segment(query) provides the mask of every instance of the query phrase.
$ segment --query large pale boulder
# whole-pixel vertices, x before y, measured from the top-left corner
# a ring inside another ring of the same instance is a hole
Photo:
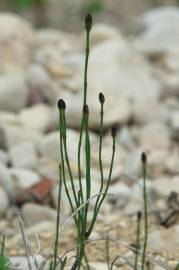
[[[6,111],[12,111],[16,112],[22,109],[27,103],[28,97],[28,93],[29,93],[23,73],[17,72],[15,73],[11,73],[4,75],[0,76],[0,109]]]
[[[151,10],[142,16],[141,20],[141,24],[143,28],[143,32],[139,36],[136,41],[136,45],[139,50],[149,55],[153,55],[167,53],[171,51],[175,48],[178,48],[179,38],[179,9],[176,7],[159,7],[161,8]]]
[[[23,68],[28,65],[31,60],[33,51],[34,43],[34,32],[31,26],[27,21],[20,17],[16,15],[9,13],[1,13],[0,18],[0,61],[1,63],[0,68],[0,72],[5,72],[19,68]]]

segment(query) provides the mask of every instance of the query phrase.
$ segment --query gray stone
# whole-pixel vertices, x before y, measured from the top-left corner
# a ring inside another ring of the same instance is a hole
[[[28,269],[29,266],[28,265],[27,257],[23,256],[14,256],[9,258],[11,263],[14,266],[12,267],[16,267],[18,264],[18,269],[22,269],[23,270]],[[39,255],[34,255],[36,256],[29,256],[29,260],[31,265],[32,270],[40,269],[40,268],[45,262],[45,258],[43,256]]]
[[[59,82],[52,78],[51,77],[47,70],[42,66],[37,64],[31,64],[33,65],[29,66],[27,73],[27,80],[31,90],[31,92],[35,89],[41,94],[44,99],[48,101],[48,103],[52,105],[56,104],[56,102],[59,96],[61,95],[62,91],[62,87],[61,87]]]
[[[148,123],[157,121],[161,122],[166,123],[169,117],[168,118],[169,113],[166,107],[162,104],[155,100],[148,102],[144,94],[140,101],[132,103],[132,107],[133,119],[139,124],[148,124]]]
[[[152,122],[142,127],[140,131],[139,138],[140,144],[144,151],[150,151],[158,149],[168,149],[170,145],[170,133],[166,125],[163,124],[159,122]]]
[[[137,48],[143,52],[149,55],[154,55],[158,54],[167,53],[177,47],[179,40],[178,35],[179,37],[179,29],[178,25],[179,21],[179,9],[175,7],[163,7],[156,9],[152,10],[144,15],[142,17],[142,23],[144,28],[144,32],[138,37],[136,44]]]
[[[129,202],[132,190],[126,185],[124,183],[120,183],[120,182],[118,183],[113,185],[109,187],[108,193],[111,195],[108,197],[108,201],[120,208],[123,208]]]
[[[17,194],[22,191],[32,186],[33,185],[37,184],[40,180],[41,179],[39,175],[33,171],[27,169],[17,168],[12,168],[10,169],[9,170],[10,174],[12,178],[14,187],[14,194]]]
[[[109,25],[105,24],[97,24],[93,26],[93,31],[91,33],[91,45],[92,47],[98,44],[99,43],[104,42],[108,40],[117,40],[122,39],[119,41],[123,42],[124,38],[118,29]],[[83,35],[83,39],[84,41],[84,37]]]
[[[27,21],[20,17],[14,14],[8,13],[1,13],[0,20],[0,55],[1,63],[0,72],[5,72],[15,70],[19,68],[23,70],[25,66],[27,66],[31,60],[34,46],[35,39],[34,32],[31,26]],[[15,98],[18,96],[17,101],[20,96],[18,94]]]
[[[152,232],[149,233],[148,238],[148,242],[149,250],[153,252],[160,252],[161,250],[164,252],[170,252],[171,250],[175,250],[179,243],[179,225],[175,225],[173,226],[172,226],[166,230],[165,228],[161,228],[160,230],[156,230]]]
[[[30,169],[35,170],[38,166],[38,158],[36,150],[34,143],[30,142],[26,142],[15,145],[11,148],[9,153],[11,162],[13,167]]]
[[[140,159],[142,151],[141,149],[135,149],[131,151],[130,151],[126,156],[123,167],[123,174],[127,176],[130,179],[134,179],[134,182],[140,176],[141,170],[141,161]]]
[[[49,220],[55,223],[56,219],[56,211],[47,206],[40,205],[33,203],[27,203],[23,205],[22,210],[22,216],[25,223],[28,227],[30,227],[36,224],[40,223],[44,221]]]
[[[174,148],[173,151],[170,152],[167,157],[164,164],[166,168],[167,171],[171,174],[177,174],[179,173],[178,162],[178,149],[176,148]]]
[[[10,73],[0,77],[0,106],[1,110],[8,111],[14,111],[16,112],[23,108],[26,105],[28,96],[28,90],[23,73]]]
[[[118,140],[120,145],[122,145],[125,149],[130,150],[134,149],[135,145],[135,142],[131,132],[129,128],[127,127],[123,127],[120,132],[118,136]]]
[[[33,130],[37,132],[44,133],[49,129],[51,120],[52,118],[52,112],[50,107],[44,104],[38,104],[28,108],[22,109],[19,115],[19,118],[22,124],[26,129]]]
[[[0,123],[0,147],[3,149],[8,150],[16,144],[17,144],[29,141],[34,143],[37,149],[39,147],[42,136],[40,133],[24,128],[21,124],[17,123],[11,123],[7,124],[3,123]]]
[[[158,196],[166,198],[170,195],[172,191],[179,193],[179,177],[177,176],[172,177],[168,178],[167,176],[160,176],[162,177],[158,177],[153,184],[153,188],[156,192]]]

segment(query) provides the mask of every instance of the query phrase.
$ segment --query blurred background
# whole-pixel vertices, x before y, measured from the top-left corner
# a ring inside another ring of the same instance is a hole
[[[134,20],[137,15],[139,15],[149,9],[155,7],[167,5],[179,5],[179,0],[114,0],[110,1],[104,0],[77,0],[73,1],[59,0],[0,0],[0,11],[8,11],[15,12],[25,17],[33,23],[37,27],[41,26],[45,26],[58,28],[62,29],[66,31],[79,31],[84,16],[87,12],[91,12],[94,16],[97,15],[95,19],[98,23],[98,21],[117,25],[120,24],[120,27],[125,31],[134,31]]]

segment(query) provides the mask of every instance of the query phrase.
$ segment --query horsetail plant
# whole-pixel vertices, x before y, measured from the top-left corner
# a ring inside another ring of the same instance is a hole
[[[141,156],[142,167],[143,175],[143,192],[144,210],[144,242],[143,246],[142,261],[142,270],[144,270],[145,265],[146,253],[147,248],[148,234],[148,206],[147,189],[146,185],[147,169],[147,157],[145,153],[143,152]]]
[[[87,258],[85,252],[86,241],[89,239],[97,218],[99,211],[107,193],[111,178],[114,160],[116,143],[116,128],[114,127],[111,132],[112,138],[112,154],[110,168],[106,186],[104,188],[104,181],[102,159],[102,150],[103,128],[103,110],[105,101],[105,97],[101,92],[99,95],[99,100],[101,105],[100,116],[100,130],[99,153],[99,163],[101,179],[100,189],[96,201],[91,222],[88,225],[88,217],[92,183],[91,174],[91,149],[89,131],[89,116],[90,112],[87,103],[87,86],[88,64],[90,49],[90,33],[92,26],[92,17],[89,13],[85,19],[86,41],[86,52],[84,74],[83,104],[82,111],[82,115],[78,148],[78,177],[79,181],[78,186],[78,190],[76,190],[71,169],[70,162],[68,156],[66,127],[66,105],[63,99],[58,100],[59,118],[60,148],[61,170],[62,181],[64,185],[65,191],[73,214],[78,208],[79,210],[73,216],[77,232],[77,244],[76,257],[71,269],[72,270],[80,269],[83,259]],[[81,169],[81,151],[83,139],[84,134],[85,146],[85,160],[86,164],[85,183],[85,191],[83,188]],[[66,173],[65,169],[67,166],[72,192],[70,192],[66,180]],[[57,254],[57,249],[54,253]],[[55,270],[55,265],[53,269]],[[56,261],[56,254],[55,259]]]

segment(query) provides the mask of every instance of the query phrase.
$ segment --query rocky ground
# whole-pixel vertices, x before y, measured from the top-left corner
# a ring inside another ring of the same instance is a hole
[[[92,235],[94,239],[105,238],[108,233],[116,242],[111,244],[111,260],[119,253],[131,259],[132,253],[124,245],[130,245],[135,242],[136,214],[143,206],[140,156],[142,151],[146,151],[148,158],[148,176],[147,180],[150,218],[149,247],[150,260],[157,260],[154,269],[160,269],[162,261],[169,265],[167,269],[175,269],[178,260],[179,230],[178,220],[179,200],[178,196],[179,190],[179,86],[179,9],[169,7],[148,12],[140,18],[140,30],[136,36],[124,36],[120,30],[107,25],[94,25],[91,35],[91,50],[89,68],[89,82],[88,103],[90,110],[90,130],[92,149],[91,159],[93,184],[91,193],[95,194],[100,185],[99,178],[98,149],[99,143],[98,129],[99,121],[99,109],[98,94],[101,90],[106,97],[104,121],[105,129],[103,157],[106,178],[108,174],[111,151],[110,129],[114,124],[118,127],[117,148],[111,185],[109,191],[112,195],[107,198],[100,213],[99,220]],[[12,256],[25,255],[18,229],[16,211],[20,211],[29,238],[32,242],[33,249],[43,255],[49,254],[50,244],[53,240],[56,214],[58,183],[58,168],[59,160],[58,147],[59,143],[57,99],[63,97],[67,104],[68,146],[73,175],[77,178],[77,149],[82,102],[84,58],[84,32],[80,35],[68,34],[52,29],[33,29],[28,22],[11,14],[0,14],[0,177],[0,232],[7,235],[7,253]],[[104,262],[105,244],[102,240],[89,243],[89,260],[95,264],[96,269],[105,269]],[[61,252],[74,248],[74,226],[70,220],[62,233]],[[62,192],[62,224],[71,212],[64,192]],[[124,265],[120,259],[118,267]],[[39,234],[40,248],[38,239],[35,234]],[[86,174],[83,167],[82,175]],[[117,241],[122,241],[121,247]]]

